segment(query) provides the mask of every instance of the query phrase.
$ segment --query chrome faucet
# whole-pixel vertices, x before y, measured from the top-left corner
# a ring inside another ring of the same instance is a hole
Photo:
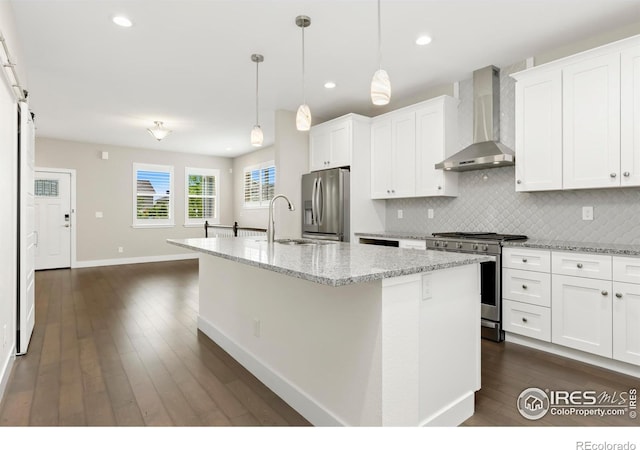
[[[285,195],[280,194],[273,197],[270,202],[269,207],[269,214],[267,232],[267,241],[270,243],[274,242],[275,234],[275,225],[273,216],[274,204],[275,200],[279,198],[284,198],[288,203],[288,209],[293,212],[295,209],[293,205],[290,201]]]

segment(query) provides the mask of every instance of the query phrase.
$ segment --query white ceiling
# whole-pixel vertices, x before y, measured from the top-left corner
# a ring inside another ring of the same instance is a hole
[[[28,81],[30,104],[36,115],[38,136],[117,145],[227,156],[235,156],[253,150],[248,140],[255,121],[255,64],[250,60],[251,53],[263,53],[265,60],[260,66],[260,121],[265,133],[265,146],[274,142],[274,111],[281,109],[295,111],[302,100],[301,73],[301,30],[294,24],[296,15],[310,15],[312,25],[305,30],[306,54],[306,98],[314,117],[332,118],[350,112],[373,116],[383,111],[369,102],[369,84],[377,65],[377,4],[375,0],[263,0],[259,1],[239,0],[12,0]],[[405,104],[428,89],[471,77],[472,71],[490,64],[505,66],[563,45],[640,21],[640,0],[424,0],[420,1],[382,0],[383,67],[388,71],[392,85],[392,102],[386,109]],[[144,130],[160,119],[174,132],[158,143]],[[127,15],[135,24],[126,30],[111,23],[113,15]],[[423,32],[433,37],[433,44],[419,48],[413,41]],[[331,91],[322,87],[326,80],[334,80],[338,86]]]

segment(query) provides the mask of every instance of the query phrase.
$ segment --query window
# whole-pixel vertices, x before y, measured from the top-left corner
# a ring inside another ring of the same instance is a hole
[[[275,182],[276,172],[273,160],[256,166],[248,167],[244,169],[244,206],[249,208],[262,207],[268,207],[270,200],[275,196]]]
[[[133,163],[133,190],[134,194],[133,227],[174,226],[173,205],[173,167],[158,165]]]
[[[188,168],[185,168],[185,191],[186,195],[185,204],[186,208],[185,215],[185,225],[202,225],[206,220],[210,223],[219,223],[218,208],[218,190],[219,170],[212,169]]]

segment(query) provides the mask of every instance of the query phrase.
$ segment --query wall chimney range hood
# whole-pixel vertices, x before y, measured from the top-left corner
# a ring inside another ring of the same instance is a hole
[[[499,142],[500,114],[500,105],[499,69],[494,66],[489,66],[473,72],[473,100],[474,104],[473,127],[473,133],[474,143],[436,165],[435,168],[458,172],[515,165],[515,152]]]

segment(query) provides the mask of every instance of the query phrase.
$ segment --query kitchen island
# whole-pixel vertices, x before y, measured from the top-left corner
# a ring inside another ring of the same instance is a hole
[[[199,252],[199,329],[224,349],[314,425],[379,426],[453,426],[461,423],[473,414],[475,393],[480,387],[480,320],[479,263],[491,259],[485,256],[339,243],[300,245],[293,243],[269,243],[259,237],[168,240],[171,244]]]

